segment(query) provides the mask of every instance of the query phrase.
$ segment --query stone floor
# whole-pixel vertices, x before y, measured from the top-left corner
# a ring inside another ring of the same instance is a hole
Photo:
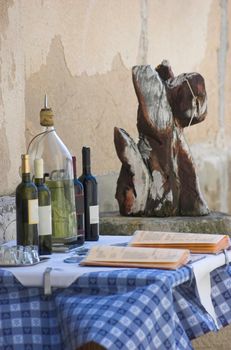
[[[211,332],[192,341],[192,343],[194,350],[231,350],[231,325],[228,326],[220,330],[216,333]]]

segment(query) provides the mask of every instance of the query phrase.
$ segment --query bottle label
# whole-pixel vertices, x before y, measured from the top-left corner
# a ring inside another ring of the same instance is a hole
[[[39,220],[38,213],[38,199],[31,199],[29,200],[28,201],[28,224],[38,224]]]
[[[49,206],[39,206],[38,211],[39,217],[38,232],[39,236],[46,235],[50,235],[52,234],[52,230],[51,211],[51,205],[47,205]]]
[[[89,207],[90,211],[90,224],[95,224],[99,223],[99,206],[97,205],[93,206],[91,206]]]

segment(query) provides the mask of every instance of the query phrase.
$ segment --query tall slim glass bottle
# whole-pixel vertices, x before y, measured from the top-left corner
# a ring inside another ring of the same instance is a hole
[[[35,177],[34,181],[36,186],[38,190],[38,207],[39,221],[38,225],[39,247],[39,255],[47,255],[51,254],[52,250],[52,232],[51,209],[51,196],[49,188],[45,184],[43,179],[44,175],[43,166],[43,159],[35,159],[34,163]]]
[[[31,141],[28,148],[32,160],[39,158],[43,158],[44,162],[44,172],[46,175],[46,184],[49,188],[51,192],[52,222],[52,244],[55,245],[72,243],[76,241],[76,233],[77,227],[75,205],[75,200],[73,178],[72,156],[64,144],[55,131],[53,117],[54,115],[52,109],[47,107],[47,99],[45,95],[45,105],[40,112],[40,124],[46,128]]]
[[[82,160],[83,172],[79,179],[82,183],[84,188],[84,198],[85,220],[85,241],[97,241],[99,238],[99,214],[98,195],[97,182],[95,177],[91,174],[90,147],[82,147]]]
[[[84,225],[85,227],[84,220],[84,191],[83,184],[77,179],[76,158],[75,156],[72,156],[73,164],[74,181],[75,197],[76,212],[77,220],[77,244],[81,245],[84,243],[85,239],[85,230]]]
[[[29,155],[25,154],[21,156],[22,163],[21,166],[22,179],[21,183],[17,186],[16,191],[16,228],[17,244],[25,246],[28,245],[38,245],[38,193],[37,189],[35,185],[31,179],[30,170]]]

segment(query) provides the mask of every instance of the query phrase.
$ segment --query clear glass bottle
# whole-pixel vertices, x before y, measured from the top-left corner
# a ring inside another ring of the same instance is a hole
[[[31,157],[31,166],[33,166],[34,159],[43,158],[44,164],[44,176],[46,185],[49,187],[51,194],[52,220],[52,243],[68,244],[76,241],[77,224],[75,206],[75,200],[73,176],[72,156],[64,144],[55,131],[53,117],[54,115],[52,109],[47,107],[47,98],[45,95],[45,104],[40,113],[40,124],[44,127],[44,131],[39,134],[32,139],[28,147],[28,152]]]

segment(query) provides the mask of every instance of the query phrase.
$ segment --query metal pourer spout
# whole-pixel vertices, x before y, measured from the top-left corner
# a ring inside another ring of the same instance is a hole
[[[45,94],[44,99],[44,109],[48,109],[48,101],[47,94]]]

